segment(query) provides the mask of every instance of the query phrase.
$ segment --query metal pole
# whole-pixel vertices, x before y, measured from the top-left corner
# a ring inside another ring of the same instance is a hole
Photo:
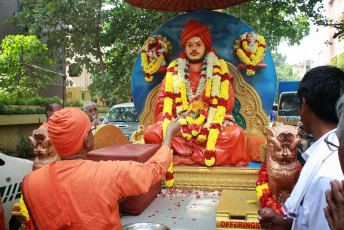
[[[65,60],[65,53],[64,44],[62,44],[62,65],[63,77],[62,75],[63,81],[63,85],[62,83],[63,91],[63,104],[62,106],[64,109],[65,105],[65,85],[66,75]]]

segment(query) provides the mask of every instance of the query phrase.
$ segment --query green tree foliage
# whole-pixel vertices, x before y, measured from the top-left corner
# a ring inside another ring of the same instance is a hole
[[[136,58],[144,42],[163,22],[161,12],[136,8],[129,5],[120,0],[90,0],[86,1],[66,0],[22,0],[22,11],[16,14],[10,21],[20,27],[23,33],[34,34],[46,39],[49,50],[59,57],[61,48],[63,43],[67,59],[74,57],[74,61],[88,70],[91,74],[92,84],[88,87],[92,95],[96,94],[109,101],[127,100],[131,95],[131,75]],[[275,50],[283,38],[291,44],[298,44],[301,39],[309,34],[309,19],[319,19],[322,7],[321,0],[271,0],[267,1],[253,0],[242,5],[241,19],[245,21],[254,29],[265,37],[269,48]],[[239,16],[239,5],[225,10],[235,16]],[[165,13],[166,21],[178,15],[177,13]],[[104,3],[112,4],[113,8],[104,10]]]
[[[268,47],[273,50],[276,50],[282,39],[285,39],[288,43],[290,45],[300,44],[301,39],[309,34],[310,28],[310,20],[313,22],[322,18],[321,14],[323,9],[323,4],[321,0],[268,0],[270,1],[262,0],[254,0],[242,4],[241,19],[253,28],[257,32],[263,36],[267,42]],[[229,8],[225,11],[235,16],[239,17],[239,6]]]
[[[161,13],[155,11],[136,8],[124,3],[119,3],[109,12],[109,16],[105,22],[104,33],[112,40],[108,40],[107,46],[112,48],[105,53],[106,73],[105,77],[99,74],[94,74],[92,77],[92,83],[89,88],[92,92],[96,92],[101,98],[106,98],[109,102],[126,101],[131,97],[131,75],[133,70],[134,64],[144,42],[163,22]],[[179,14],[173,13],[165,13],[164,16],[167,20],[172,18]]]
[[[48,50],[46,45],[41,43],[37,36],[9,35],[2,41],[0,53],[0,85],[1,87],[0,92],[8,97],[30,98],[38,95],[40,89],[45,87],[50,83],[55,83],[57,79],[56,76],[39,68],[34,68],[37,66],[48,68],[53,62],[48,56]]]

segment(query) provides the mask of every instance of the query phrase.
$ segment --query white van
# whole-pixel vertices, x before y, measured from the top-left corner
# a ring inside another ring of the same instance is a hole
[[[122,131],[129,141],[131,140],[131,137],[134,132],[138,130],[139,124],[139,118],[133,103],[122,103],[120,104],[114,105],[109,111],[105,117],[103,121],[103,124],[112,124],[116,126]]]
[[[16,218],[17,217],[12,216],[12,207],[15,203],[20,201],[21,195],[21,184],[24,177],[32,171],[33,165],[33,161],[28,160],[10,156],[0,153],[0,187],[1,199],[3,207],[7,217],[8,221],[12,222],[19,223]]]

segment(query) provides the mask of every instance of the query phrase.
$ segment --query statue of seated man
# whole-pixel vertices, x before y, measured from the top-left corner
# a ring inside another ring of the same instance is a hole
[[[180,134],[173,139],[172,147],[174,155],[173,160],[173,165],[205,165],[210,166],[214,165],[229,166],[247,166],[249,158],[246,146],[244,130],[240,126],[233,124],[234,121],[230,115],[234,106],[233,83],[233,78],[229,73],[226,62],[222,59],[216,56],[215,50],[211,49],[212,43],[211,35],[207,27],[194,20],[190,20],[186,24],[181,33],[181,41],[184,51],[180,53],[179,58],[173,61],[168,67],[167,73],[162,83],[158,93],[154,116],[154,123],[146,127],[144,131],[144,137],[145,143],[161,143],[164,137],[167,125],[173,120],[181,116],[187,116],[180,120],[182,127]]]
[[[152,81],[153,77],[152,74],[156,73],[161,71],[166,72],[166,60],[165,59],[167,54],[166,49],[167,48],[165,44],[161,41],[159,41],[157,36],[153,36],[152,38],[151,36],[151,42],[146,45],[143,47],[141,52],[141,56],[143,71],[145,74],[145,80],[148,81]]]

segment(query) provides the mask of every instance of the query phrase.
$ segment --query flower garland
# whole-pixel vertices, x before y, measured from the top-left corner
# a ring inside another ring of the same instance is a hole
[[[166,46],[167,45],[163,44],[163,49],[160,41],[158,41],[156,48],[157,51],[153,51],[150,43],[142,48],[141,57],[143,68],[143,72],[146,73],[145,80],[148,81],[152,81],[153,77],[152,74],[156,73],[160,67],[164,59],[165,61],[166,55]]]
[[[250,51],[252,50],[248,47],[248,41],[245,39],[240,42],[236,42],[233,48],[234,48],[234,54],[236,54],[239,58],[241,60],[246,64],[247,68],[247,72],[246,72],[248,76],[256,74],[255,73],[255,66],[260,62],[266,51],[266,45],[264,37],[258,34],[257,35],[258,39],[255,42],[255,46],[258,47],[257,50]]]
[[[31,228],[31,223],[28,211],[23,198],[23,196],[22,194],[19,202],[20,208],[20,210],[19,211],[22,216],[24,216],[25,220],[25,224],[26,226],[24,230],[30,230]]]
[[[168,67],[166,76],[164,102],[163,117],[163,129],[165,138],[166,128],[171,121],[172,117],[172,107],[174,102],[176,105],[176,110],[177,114],[192,109],[199,113],[199,117],[190,117],[178,120],[182,125],[182,134],[185,139],[190,140],[192,136],[197,137],[198,141],[203,142],[208,139],[206,147],[205,158],[205,165],[212,166],[215,162],[215,147],[221,127],[223,123],[229,96],[228,94],[229,86],[229,73],[227,65],[225,61],[216,57],[214,50],[210,50],[203,63],[200,82],[196,91],[196,95],[192,95],[192,91],[190,85],[188,66],[188,62],[184,51],[180,54],[179,59],[174,60]],[[173,185],[173,165],[171,164],[166,177],[166,185]],[[203,96],[204,87],[205,85],[205,95]],[[194,99],[201,98],[201,101]]]
[[[284,216],[281,205],[276,202],[272,196],[271,190],[270,189],[268,185],[268,176],[267,171],[266,162],[264,162],[261,167],[261,168],[258,173],[258,178],[256,184],[257,185],[256,189],[257,193],[257,197],[260,203],[262,208],[268,207],[274,210],[278,213]],[[301,173],[302,166],[298,161],[298,166]]]

